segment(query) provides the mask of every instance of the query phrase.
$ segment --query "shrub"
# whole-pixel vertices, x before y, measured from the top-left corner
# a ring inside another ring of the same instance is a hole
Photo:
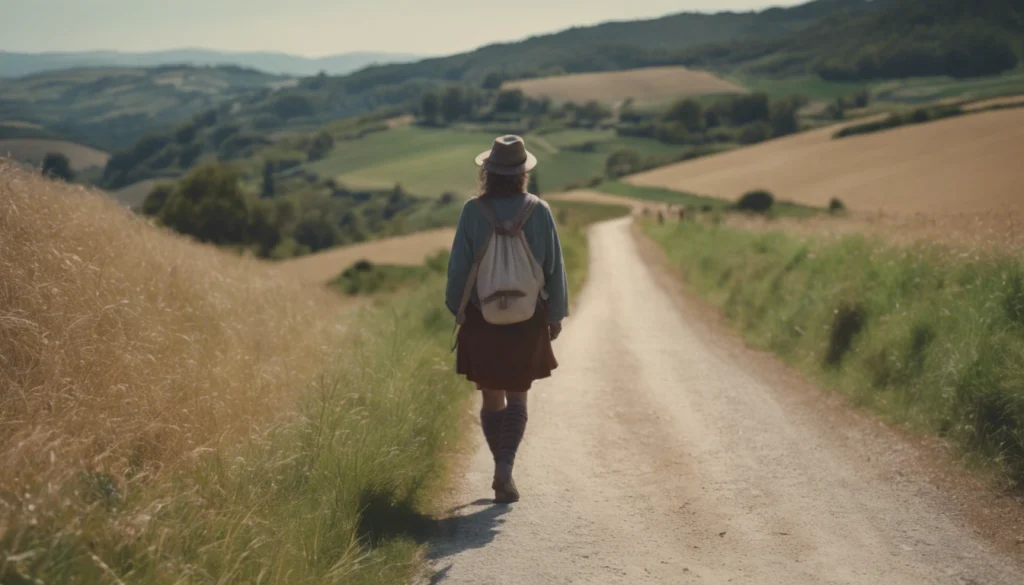
[[[772,207],[775,200],[773,194],[765,190],[756,190],[744,194],[735,205],[736,209],[743,211],[749,211],[759,213],[767,213]]]
[[[840,199],[836,198],[832,198],[829,204],[829,211],[833,213],[837,213],[842,212],[846,210],[846,206]]]
[[[849,351],[857,334],[861,332],[865,324],[865,312],[859,305],[843,303],[835,310],[833,319],[830,329],[829,341],[825,361],[826,365],[835,367],[840,365],[843,358]]]
[[[772,133],[772,127],[768,124],[761,121],[745,126],[741,132],[739,138],[740,144],[749,145],[759,143],[764,141],[771,137]]]
[[[42,173],[51,178],[61,179],[67,181],[72,180],[74,174],[71,168],[70,162],[67,156],[61,153],[51,153],[46,153],[42,166]]]

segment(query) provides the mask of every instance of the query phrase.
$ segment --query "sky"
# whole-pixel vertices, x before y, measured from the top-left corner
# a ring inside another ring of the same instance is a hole
[[[313,57],[355,51],[382,51],[437,55],[455,53],[498,41],[517,40],[535,34],[612,20],[632,20],[688,11],[750,10],[773,6],[800,4],[806,0],[516,0],[505,2],[490,0],[185,0],[0,0],[0,51],[24,52],[114,50],[135,52],[190,47],[235,51],[274,51]]]

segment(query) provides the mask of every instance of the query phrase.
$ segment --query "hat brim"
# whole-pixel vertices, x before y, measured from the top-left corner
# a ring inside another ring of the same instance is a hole
[[[526,155],[526,160],[523,164],[513,167],[497,165],[489,160],[492,151],[488,150],[477,156],[475,160],[477,166],[481,166],[488,172],[505,175],[516,175],[525,173],[531,170],[537,166],[537,158],[527,150]]]

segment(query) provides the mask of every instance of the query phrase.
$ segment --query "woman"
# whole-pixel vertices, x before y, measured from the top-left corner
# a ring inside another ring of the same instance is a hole
[[[482,395],[481,426],[495,462],[493,488],[496,503],[512,503],[520,497],[512,477],[514,460],[527,423],[527,393],[535,380],[549,377],[557,365],[550,343],[560,334],[562,319],[568,315],[567,283],[555,221],[546,203],[537,204],[524,222],[522,230],[531,252],[542,269],[545,284],[533,317],[526,321],[509,325],[493,325],[483,318],[474,284],[469,284],[474,262],[488,241],[492,228],[484,213],[492,213],[500,222],[507,222],[528,209],[526,188],[529,172],[537,163],[535,156],[528,152],[521,136],[502,136],[494,141],[492,148],[475,159],[480,168],[480,196],[465,203],[453,242],[448,269],[446,304],[462,323],[457,338],[457,372],[476,384]]]

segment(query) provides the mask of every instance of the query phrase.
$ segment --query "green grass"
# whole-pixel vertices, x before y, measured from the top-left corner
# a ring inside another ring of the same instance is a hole
[[[0,583],[133,583],[306,584],[337,583],[368,584],[409,582],[416,568],[420,545],[436,528],[429,516],[430,496],[444,478],[442,452],[451,450],[459,434],[459,421],[468,391],[452,372],[447,344],[452,320],[437,295],[444,282],[436,275],[404,295],[390,297],[359,313],[344,344],[328,349],[335,354],[336,368],[304,390],[293,414],[283,413],[279,424],[266,434],[256,432],[240,445],[198,450],[177,466],[163,493],[153,493],[145,481],[129,481],[132,488],[118,494],[114,480],[97,471],[82,476],[81,495],[95,502],[88,515],[71,518],[46,517],[20,536],[19,549],[35,552],[0,566]],[[123,530],[102,530],[113,525]]]
[[[368,295],[394,292],[405,289],[436,276],[446,274],[449,252],[443,251],[428,258],[423,266],[376,264],[366,261],[358,262],[348,268],[328,284],[330,287],[346,295]]]
[[[968,260],[938,247],[899,248],[853,236],[831,242],[797,238],[780,232],[756,233],[692,222],[659,226],[649,221],[644,229],[682,270],[695,290],[721,309],[754,346],[770,350],[830,388],[840,391],[854,403],[920,432],[941,435],[960,447],[968,459],[999,470],[1008,485],[1024,489],[1024,369],[1019,356],[1024,355],[1024,259],[1007,257],[989,260]]]
[[[343,183],[353,188],[387,188],[399,183],[409,192],[424,196],[436,196],[448,191],[464,196],[473,196],[477,189],[477,168],[473,161],[478,154],[487,149],[494,138],[493,134],[459,129],[443,129],[408,127],[372,134],[360,139],[338,142],[334,149],[325,159],[306,166],[323,177],[336,177]],[[663,157],[667,161],[682,152],[683,148],[641,138],[618,138],[606,131],[568,130],[544,135],[544,139],[561,150],[557,152],[538,146],[529,147],[539,159],[538,176],[543,192],[554,192],[603,174],[608,155],[619,149],[633,149],[645,157]],[[563,149],[592,140],[598,143],[591,152],[581,152]]]

